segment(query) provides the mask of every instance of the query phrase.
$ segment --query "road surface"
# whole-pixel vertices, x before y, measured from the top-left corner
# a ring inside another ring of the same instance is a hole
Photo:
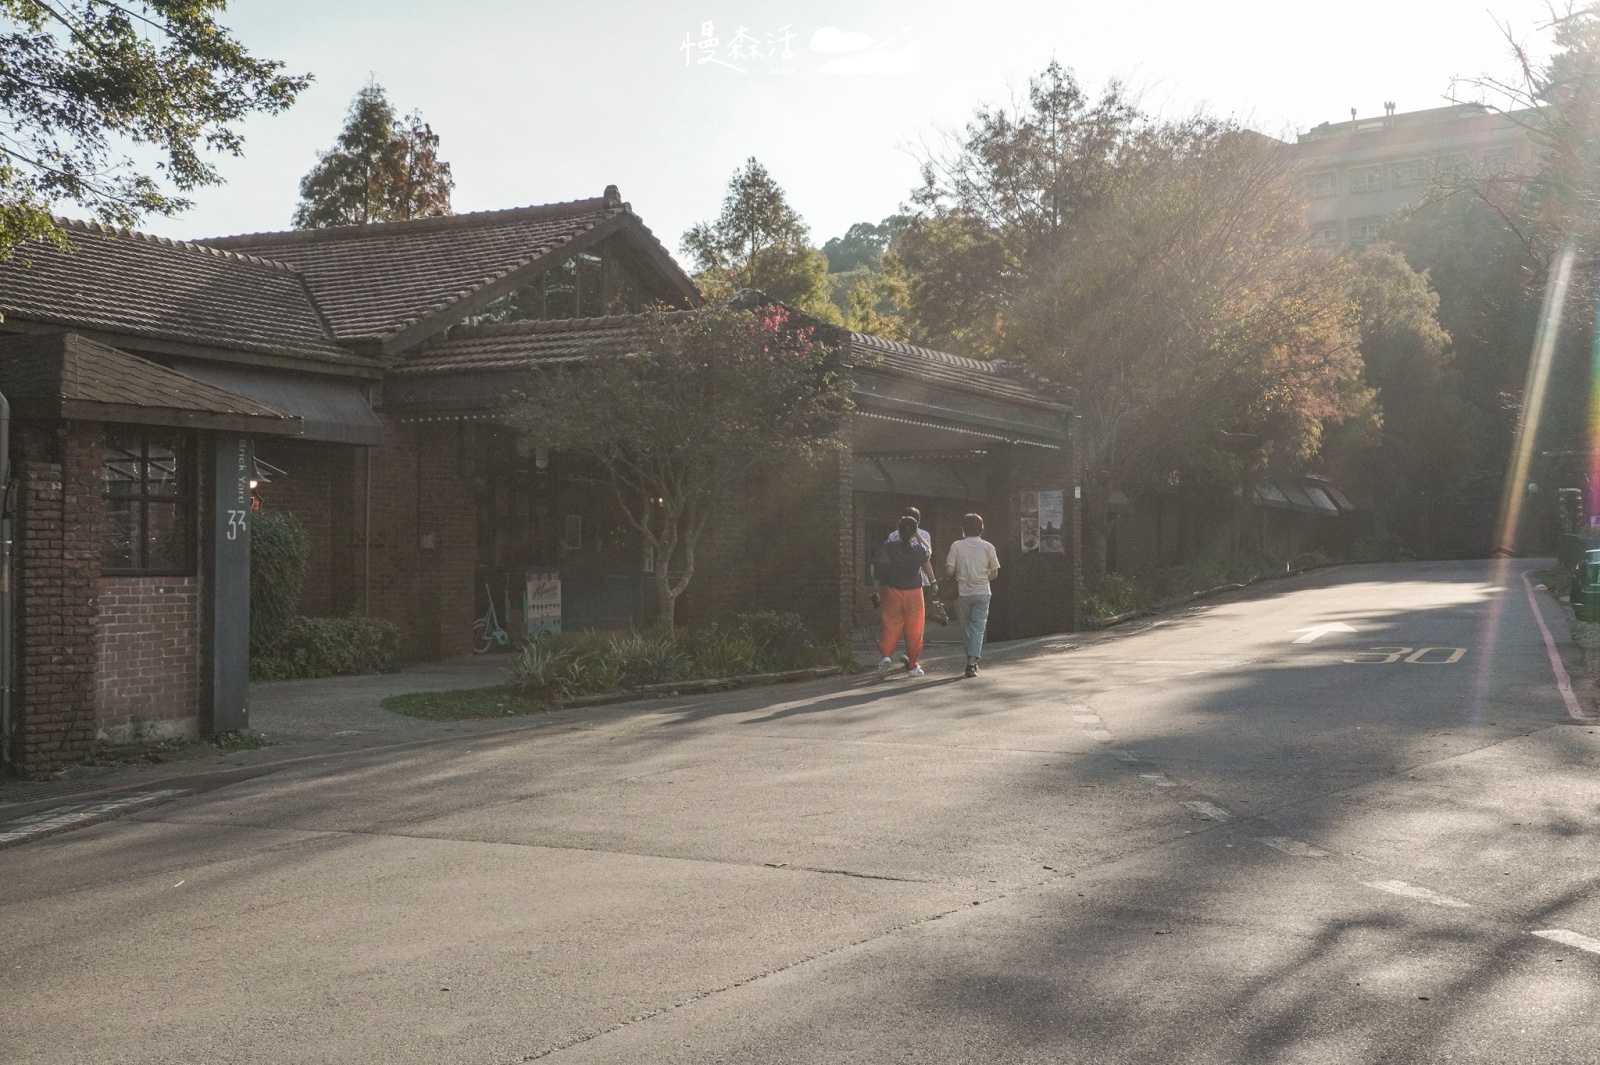
[[[947,662],[921,681],[830,683],[595,710],[525,731],[321,758],[0,853],[0,1060],[12,1063],[695,1063],[1594,1062],[1600,1059],[1600,725],[1572,717],[1520,573],[1527,564],[1434,563],[1333,568],[1102,634],[1053,638],[994,656],[973,682]],[[1538,593],[1557,641],[1568,633],[1552,599]]]

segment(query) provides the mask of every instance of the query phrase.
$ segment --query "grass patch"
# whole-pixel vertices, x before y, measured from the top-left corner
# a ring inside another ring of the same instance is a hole
[[[412,693],[387,697],[381,703],[385,709],[417,718],[436,721],[497,718],[550,712],[552,705],[542,700],[512,693],[504,685],[453,691]]]

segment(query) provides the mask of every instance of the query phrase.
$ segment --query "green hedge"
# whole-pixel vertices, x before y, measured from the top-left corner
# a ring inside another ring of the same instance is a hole
[[[292,514],[274,509],[264,509],[253,517],[250,541],[250,573],[251,651],[253,658],[278,641],[294,622],[310,554],[309,537]]]
[[[336,619],[296,617],[272,643],[251,656],[251,675],[256,680],[279,680],[392,672],[398,669],[400,634],[397,625],[386,620],[362,617]]]
[[[591,632],[542,636],[523,648],[512,662],[511,690],[520,695],[540,699],[561,698],[600,693],[652,683],[784,671],[851,661],[848,650],[817,646],[797,614],[765,612],[735,616],[728,626],[712,625],[692,633],[658,631],[617,635]]]

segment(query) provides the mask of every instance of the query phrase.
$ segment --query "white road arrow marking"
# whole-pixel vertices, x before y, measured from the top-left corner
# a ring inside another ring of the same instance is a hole
[[[1321,636],[1331,632],[1355,633],[1357,630],[1341,622],[1336,622],[1288,631],[1306,634],[1291,642],[1298,644],[1312,642]]]

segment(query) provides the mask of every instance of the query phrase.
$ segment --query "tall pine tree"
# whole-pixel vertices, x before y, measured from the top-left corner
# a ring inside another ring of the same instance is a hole
[[[405,117],[398,116],[381,86],[371,82],[356,95],[334,148],[319,155],[318,162],[302,180],[294,224],[300,228],[316,228],[451,214],[453,182],[449,164],[438,157],[439,138],[416,111]]]

